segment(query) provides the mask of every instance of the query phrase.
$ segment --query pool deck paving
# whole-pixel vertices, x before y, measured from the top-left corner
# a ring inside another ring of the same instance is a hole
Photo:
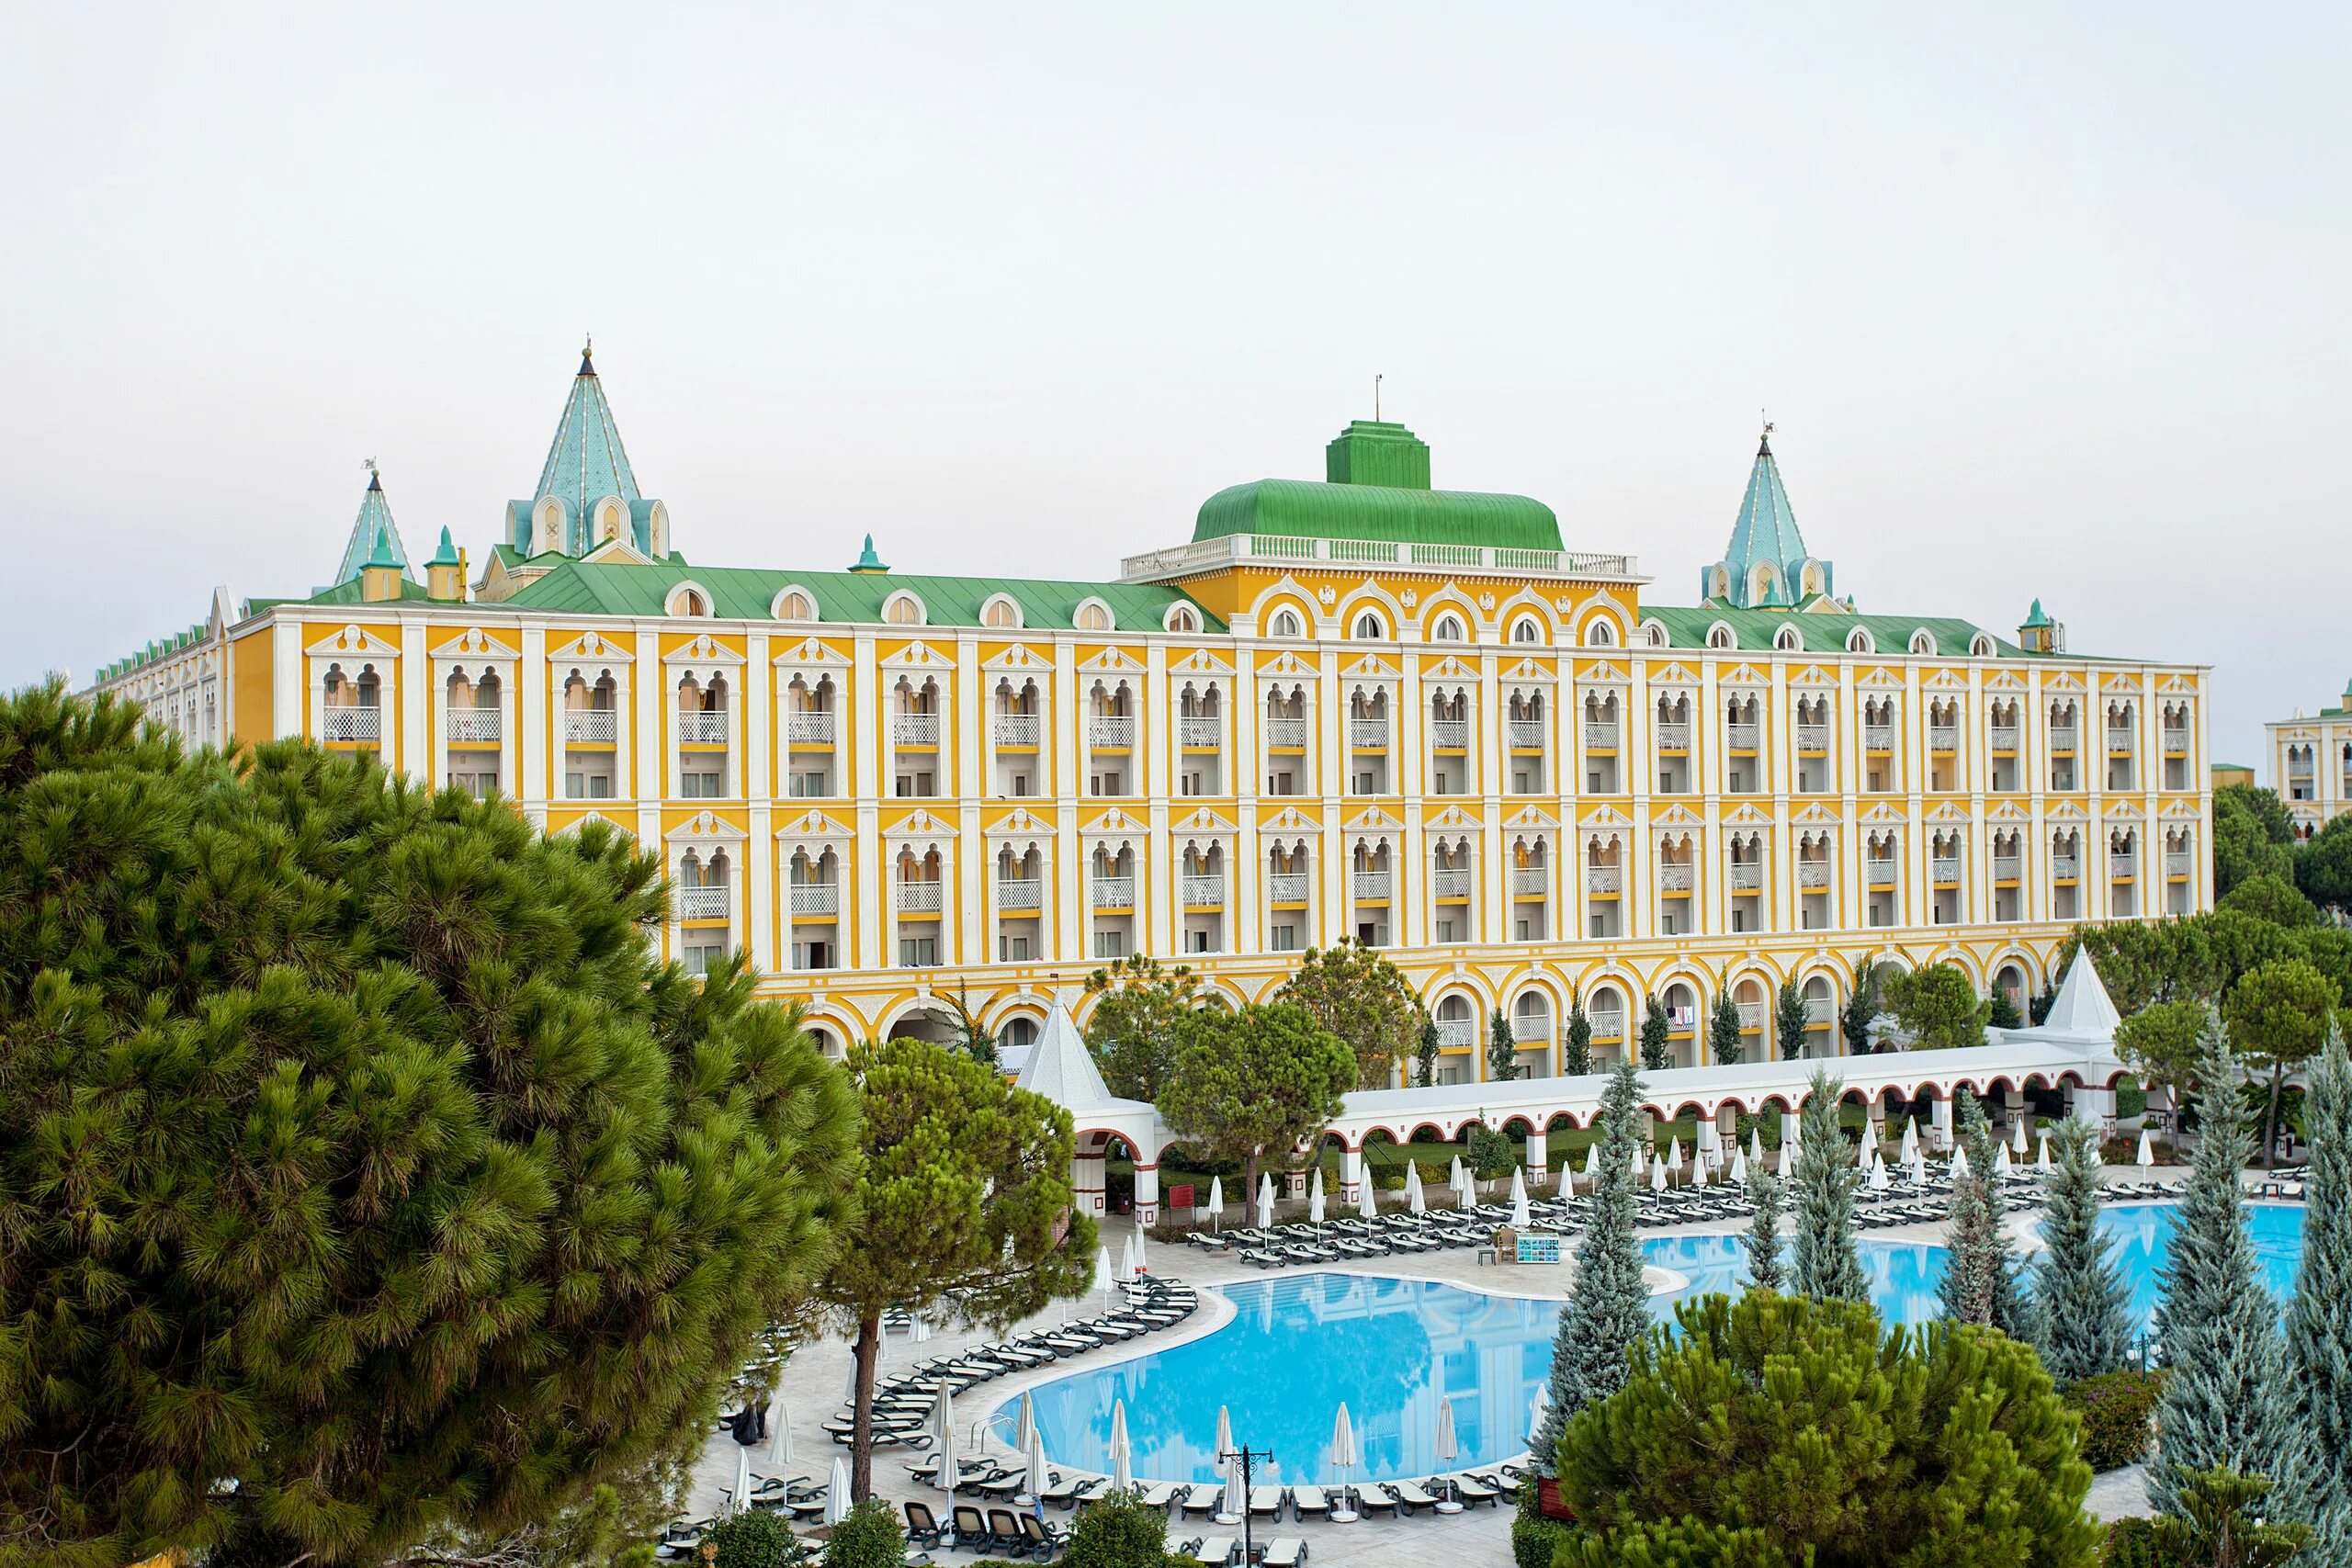
[[[1307,1542],[1312,1563],[1350,1564],[1508,1562],[1511,1510],[1508,1506],[1345,1524],[1283,1522],[1258,1529],[1257,1541],[1291,1536]],[[782,1390],[791,1430],[793,1459],[782,1473],[825,1482],[835,1456],[848,1456],[820,1425],[843,1412],[853,1358],[847,1339],[827,1336],[798,1348],[786,1370]],[[1017,1463],[1010,1449],[981,1431],[989,1415],[1023,1391],[1077,1371],[1174,1347],[1214,1332],[1230,1319],[1234,1309],[1221,1293],[1204,1289],[1197,1312],[1172,1328],[1028,1371],[1007,1374],[957,1398],[957,1424],[967,1436],[966,1456],[987,1452]],[[1349,1271],[1432,1280],[1493,1292],[1560,1298],[1573,1276],[1569,1265],[1498,1265],[1479,1262],[1475,1249],[1464,1247],[1421,1255],[1396,1255]],[[915,1361],[983,1345],[1098,1312],[1101,1297],[1041,1313],[1001,1335],[946,1325],[917,1348],[891,1337],[881,1366],[883,1376]],[[1204,1288],[1309,1269],[1259,1269],[1189,1245],[1151,1243],[1147,1260],[1151,1272]],[[737,1444],[718,1433],[692,1469],[685,1512],[695,1518],[721,1512],[736,1475]],[[903,1467],[915,1451],[893,1445],[875,1451],[874,1491],[903,1517],[903,1502],[920,1500],[943,1514],[944,1493],[910,1476]],[[2143,1482],[2137,1468],[2098,1476],[2087,1501],[2091,1513],[2104,1518],[2147,1512]],[[1937,1224],[1873,1229],[1869,1240],[1941,1244],[1946,1226]],[[1744,1222],[1644,1228],[1642,1237],[1745,1234]],[[1195,1519],[1170,1521],[1170,1548],[1204,1534],[1241,1534]],[[1116,1255],[1134,1227],[1115,1217],[1102,1224],[1102,1241]],[[986,1551],[931,1549],[930,1556],[941,1562],[973,1562]],[[752,1450],[754,1476],[765,1473],[764,1445]],[[1046,1517],[1066,1526],[1072,1516],[1049,1508]],[[2013,1210],[2012,1227],[2026,1224]]]

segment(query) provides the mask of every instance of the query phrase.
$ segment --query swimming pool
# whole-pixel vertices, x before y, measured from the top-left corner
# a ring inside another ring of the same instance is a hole
[[[1216,1412],[1228,1408],[1237,1441],[1274,1452],[1271,1478],[1287,1483],[1413,1476],[1498,1461],[1524,1450],[1531,1402],[1547,1374],[1558,1302],[1471,1291],[1443,1282],[1335,1272],[1275,1275],[1218,1287],[1237,1310],[1225,1326],[1191,1343],[1058,1378],[1032,1391],[1047,1455],[1077,1468],[1106,1472],[1113,1403],[1125,1401],[1135,1474],[1166,1480],[1214,1481]],[[1887,1321],[1916,1324],[1934,1317],[1946,1254],[1941,1247],[1864,1238],[1859,1245],[1874,1302]],[[1745,1249],[1736,1235],[1653,1237],[1643,1244],[1646,1263],[1684,1276],[1685,1286],[1652,1300],[1652,1314],[1664,1321],[1679,1299],[1744,1288]],[[2122,1205],[2103,1213],[2143,1322],[2152,1311],[2173,1210],[2167,1205]],[[2283,1297],[2300,1253],[2301,1208],[2256,1204],[2249,1214],[2266,1285]],[[1345,1401],[1359,1446],[1359,1464],[1343,1477],[1329,1462],[1335,1410]],[[1439,1404],[1451,1397],[1459,1452],[1448,1465],[1433,1453]],[[1009,1442],[1018,1401],[999,1408],[995,1425]]]

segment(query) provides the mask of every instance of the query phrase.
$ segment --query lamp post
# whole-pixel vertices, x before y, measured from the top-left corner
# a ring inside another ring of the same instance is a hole
[[[1244,1532],[1244,1563],[1253,1562],[1255,1559],[1251,1525],[1252,1512],[1250,1506],[1254,1461],[1261,1461],[1271,1463],[1273,1458],[1271,1450],[1253,1450],[1243,1445],[1217,1455],[1220,1461],[1236,1457],[1240,1462],[1243,1495],[1242,1522]]]

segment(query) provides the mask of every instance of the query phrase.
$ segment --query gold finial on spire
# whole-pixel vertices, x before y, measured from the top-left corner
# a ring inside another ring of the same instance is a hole
[[[585,376],[594,374],[593,367],[593,334],[583,333],[583,346],[581,365],[578,374]]]

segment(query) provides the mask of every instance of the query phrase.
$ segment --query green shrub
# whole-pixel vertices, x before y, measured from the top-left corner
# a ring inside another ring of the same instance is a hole
[[[786,1518],[756,1509],[729,1517],[704,1533],[705,1545],[717,1548],[712,1568],[781,1568],[801,1562],[805,1555],[798,1540],[794,1536]]]
[[[1538,1510],[1536,1477],[1531,1473],[1524,1480],[1511,1531],[1511,1547],[1515,1568],[1552,1568],[1557,1548],[1566,1528],[1562,1522],[1544,1517]]]
[[[1078,1514],[1065,1562],[1067,1568],[1161,1568],[1166,1557],[1167,1516],[1160,1510],[1144,1506],[1134,1494],[1114,1494],[1083,1506]]]
[[[871,1498],[855,1506],[842,1521],[835,1526],[822,1560],[826,1568],[904,1568],[907,1546],[892,1507],[881,1499]]]
[[[2132,1080],[2127,1079],[2117,1085],[2115,1115],[2120,1120],[2129,1120],[2143,1115],[2147,1107],[2147,1096],[2144,1089]]]
[[[2156,1540],[2153,1520],[2143,1517],[2124,1517],[2109,1524],[2100,1561],[2102,1568],[2180,1568]]]
[[[2121,1371],[2078,1381],[2064,1391],[2064,1401],[2082,1417],[2082,1431],[2077,1452],[2095,1471],[2105,1472],[2138,1462],[2146,1451],[2154,1411],[2163,1387],[2163,1373],[2155,1371]]]

